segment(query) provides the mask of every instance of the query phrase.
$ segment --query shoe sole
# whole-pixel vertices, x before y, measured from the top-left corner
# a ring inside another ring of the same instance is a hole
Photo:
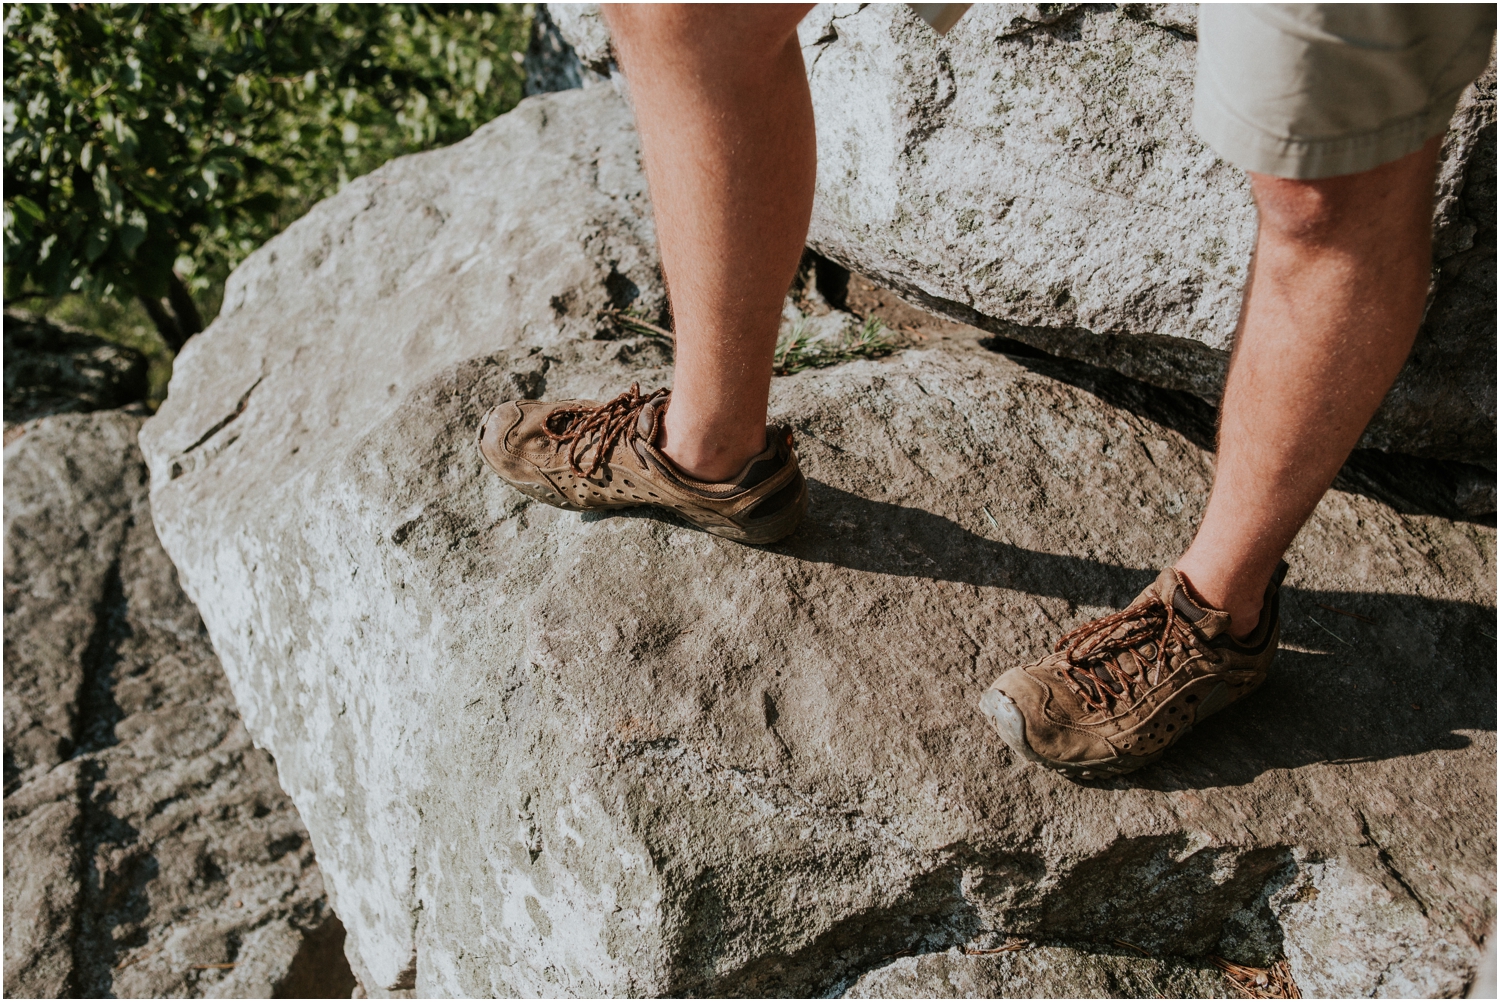
[[[1088,780],[1110,778],[1127,774],[1155,763],[1162,757],[1171,746],[1165,747],[1149,755],[1140,757],[1132,761],[1122,761],[1117,757],[1100,760],[1072,762],[1051,759],[1036,752],[1027,741],[1025,719],[1018,706],[998,688],[991,686],[980,699],[979,705],[1006,744],[1014,751],[1026,759],[1075,780]],[[1182,732],[1189,733],[1190,727]]]
[[[734,525],[710,524],[697,521],[690,510],[670,508],[666,509],[706,532],[749,545],[768,545],[782,540],[795,531],[805,514],[809,504],[809,490],[804,476],[797,497],[779,512],[761,524],[750,528]]]
[[[649,503],[615,504],[601,504],[585,508],[562,499],[560,495],[510,481],[502,475],[501,479],[510,486],[529,497],[554,507],[575,512],[614,511],[637,508],[655,509],[674,516],[693,527],[714,535],[747,545],[769,545],[786,538],[798,527],[808,508],[809,496],[805,480],[796,499],[764,524],[748,528],[731,524],[702,520],[690,509]]]

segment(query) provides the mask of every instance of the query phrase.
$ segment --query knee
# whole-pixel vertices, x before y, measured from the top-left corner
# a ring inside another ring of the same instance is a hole
[[[1263,233],[1306,245],[1319,245],[1393,237],[1405,243],[1427,240],[1430,228],[1435,167],[1441,136],[1430,139],[1421,149],[1402,158],[1361,173],[1311,180],[1298,180],[1251,173],[1250,179]]]
[[[1252,187],[1261,230],[1298,243],[1321,244],[1332,240],[1348,222],[1353,205],[1343,178],[1308,181],[1274,177],[1267,175],[1252,175]]]

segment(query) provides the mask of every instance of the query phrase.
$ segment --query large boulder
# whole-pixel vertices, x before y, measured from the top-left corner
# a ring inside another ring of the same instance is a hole
[[[1156,956],[1206,956],[1263,967],[1282,955],[1309,994],[1439,994],[1463,991],[1494,908],[1494,529],[1395,511],[1371,497],[1332,491],[1291,552],[1283,649],[1266,688],[1140,776],[1079,786],[1010,755],[975,708],[984,686],[1014,658],[1039,654],[1070,626],[1125,602],[1186,546],[1209,491],[1214,457],[1168,426],[1111,403],[1102,383],[1070,382],[962,340],[775,380],[771,410],[794,426],[811,481],[812,509],[804,528],[775,548],[744,548],[645,513],[577,516],[528,501],[485,470],[473,440],[483,410],[510,396],[600,396],[669,379],[668,350],[657,340],[619,337],[611,309],[661,310],[663,296],[631,115],[611,86],[536,96],[457,146],[398,160],[351,184],[248,259],[229,281],[223,313],[177,360],[169,400],[143,430],[157,531],[202,613],[254,739],[270,751],[308,829],[364,988],[426,995],[819,994],[843,990],[903,952],[930,953],[1017,937],[1118,954],[1117,939]],[[1203,962],[1163,964],[1152,982],[1165,993],[1196,985]],[[1100,961],[1069,982],[1081,993],[1124,983],[1121,965]],[[1029,985],[1064,952],[1014,968]],[[902,980],[890,971],[856,993]]]
[[[278,786],[273,760],[251,745],[197,612],[178,587],[174,568],[157,541],[147,505],[146,470],[135,440],[145,416],[120,410],[37,419],[4,451],[5,987],[6,997],[324,996],[350,992],[354,981],[341,954],[343,930],[327,905],[310,843],[291,802]]]
[[[1142,380],[1219,399],[1255,232],[1255,215],[1243,172],[1223,162],[1197,139],[1189,123],[1196,53],[1195,4],[977,4],[941,38],[903,4],[822,4],[799,28],[816,112],[819,172],[809,243],[815,249],[933,311],[1060,355],[1109,366]],[[1433,299],[1411,359],[1364,437],[1363,446],[1494,467],[1496,410],[1495,237],[1495,77],[1494,65],[1465,93],[1445,142],[1436,211]],[[575,48],[580,73],[609,73],[614,55],[596,4],[559,4],[550,9],[558,33]],[[538,69],[537,86],[555,86],[562,73]]]

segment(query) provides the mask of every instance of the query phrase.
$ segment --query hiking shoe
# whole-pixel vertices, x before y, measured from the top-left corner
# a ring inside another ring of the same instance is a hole
[[[1126,609],[1086,624],[1062,637],[1054,652],[1035,664],[1013,668],[1001,675],[984,694],[979,704],[1007,744],[1020,755],[1078,780],[1121,775],[1153,763],[1202,720],[1255,690],[1264,680],[1279,640],[1279,586],[1287,568],[1282,562],[1268,587],[1259,623],[1248,639],[1238,642],[1229,634],[1230,616],[1194,600],[1179,572],[1169,567]]]
[[[514,488],[549,505],[576,511],[651,506],[666,509],[707,532],[748,544],[769,544],[789,535],[807,510],[808,492],[789,429],[775,425],[767,426],[765,451],[750,459],[738,475],[726,483],[705,483],[684,475],[655,445],[669,401],[669,391],[662,389],[642,396],[637,385],[606,403],[583,400],[550,401],[512,400],[492,408],[479,425],[478,448],[489,466]]]

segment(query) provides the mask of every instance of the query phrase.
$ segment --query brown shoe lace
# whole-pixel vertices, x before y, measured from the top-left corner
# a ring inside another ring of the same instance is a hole
[[[1065,653],[1069,666],[1063,675],[1066,683],[1088,706],[1104,711],[1117,699],[1134,700],[1137,684],[1144,689],[1159,682],[1167,671],[1170,654],[1201,647],[1201,641],[1188,623],[1178,617],[1175,607],[1153,595],[1122,610],[1083,625],[1063,636],[1056,645],[1056,651]],[[1127,651],[1134,655],[1130,660],[1138,667],[1132,672],[1123,656]],[[1114,631],[1123,624],[1129,624],[1127,629],[1115,636]],[[1144,665],[1140,656],[1143,652],[1151,660]]]
[[[638,383],[633,383],[628,391],[607,402],[592,408],[560,408],[549,414],[543,427],[550,440],[570,445],[568,456],[572,469],[581,476],[590,477],[597,471],[617,442],[634,428],[641,412],[647,405],[668,398],[670,391],[664,387],[642,397]],[[587,450],[590,436],[598,435],[592,462],[585,472],[579,461]]]

